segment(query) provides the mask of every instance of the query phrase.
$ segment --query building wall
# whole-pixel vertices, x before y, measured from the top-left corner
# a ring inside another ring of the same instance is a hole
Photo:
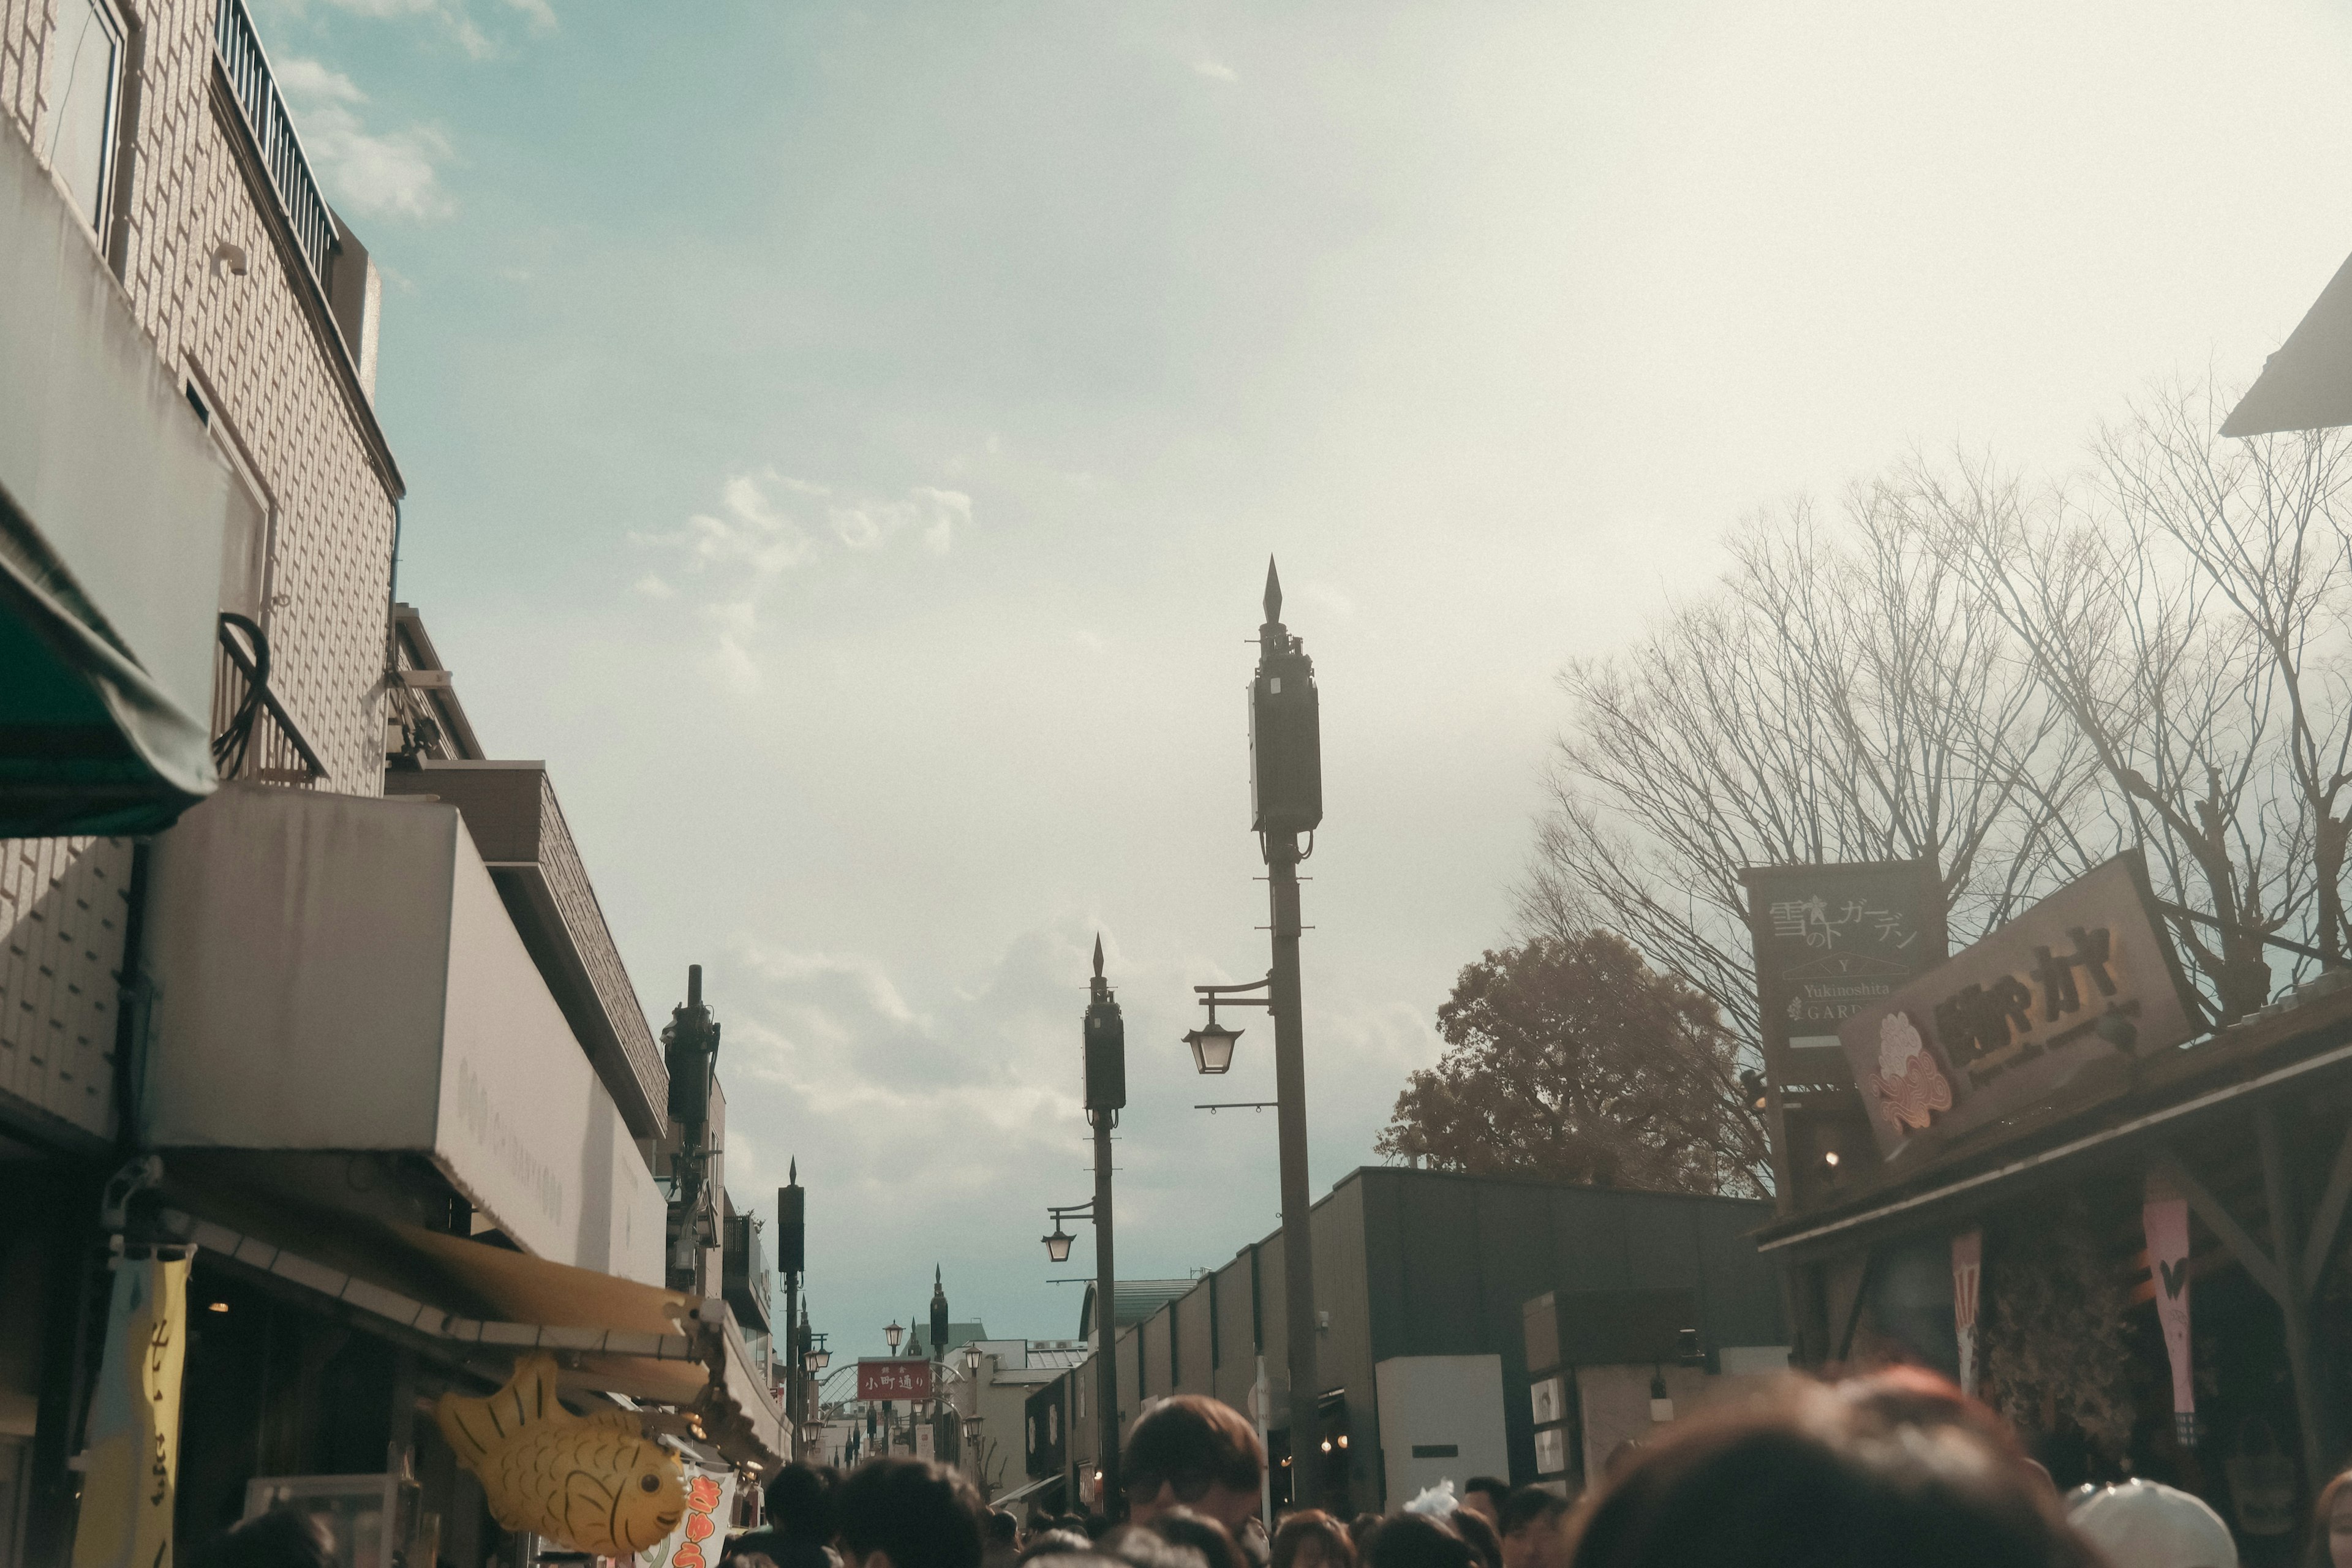
[[[242,122],[213,81],[213,0],[122,0],[132,26],[124,97],[131,162],[102,251],[113,259],[131,308],[174,377],[195,381],[277,517],[271,686],[329,770],[320,787],[369,795],[382,793],[383,659],[399,479],[321,298],[269,216],[277,199],[257,169],[240,157]],[[101,1136],[112,1124],[112,1059],[131,848],[122,840],[0,841],[0,1091]],[[55,29],[51,0],[0,0],[0,119],[38,150],[46,119],[44,59]],[[210,258],[224,240],[244,249],[247,275],[215,274]]]

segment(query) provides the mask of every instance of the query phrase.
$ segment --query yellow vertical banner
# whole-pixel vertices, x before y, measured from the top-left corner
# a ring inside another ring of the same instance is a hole
[[[187,1258],[122,1260],[115,1268],[103,1360],[88,1426],[82,1492],[71,1568],[170,1568],[183,1372],[185,1353]]]

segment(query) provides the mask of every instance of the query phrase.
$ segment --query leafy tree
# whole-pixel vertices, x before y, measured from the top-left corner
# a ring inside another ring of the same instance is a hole
[[[1538,937],[1467,965],[1436,1018],[1448,1049],[1434,1068],[1413,1073],[1375,1148],[1386,1159],[1462,1172],[1540,1174],[1616,1187],[1758,1195],[1768,1190],[1769,1153],[1763,1131],[1748,1113],[1738,1079],[1739,1048],[1707,996],[1675,976],[1654,972],[1624,940],[1603,930]]]

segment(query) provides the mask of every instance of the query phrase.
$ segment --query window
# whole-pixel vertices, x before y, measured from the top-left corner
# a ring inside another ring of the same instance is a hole
[[[52,170],[70,192],[79,215],[94,232],[102,232],[121,92],[125,33],[121,18],[108,0],[59,0],[58,25],[47,53],[46,90],[50,122],[44,150]]]
[[[187,400],[212,438],[217,455],[236,480],[224,529],[220,608],[247,616],[268,631],[272,606],[275,533],[275,514],[237,439],[214,408],[212,400],[192,372],[184,387]]]

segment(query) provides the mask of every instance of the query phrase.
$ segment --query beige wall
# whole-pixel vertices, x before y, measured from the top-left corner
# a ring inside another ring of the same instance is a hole
[[[272,611],[273,688],[329,770],[321,788],[373,796],[382,792],[383,661],[398,479],[321,299],[268,216],[277,198],[238,155],[240,127],[213,85],[213,0],[119,0],[134,26],[132,160],[105,252],[117,258],[130,307],[174,378],[193,375],[203,386],[278,515],[276,589],[286,600]],[[129,847],[121,841],[0,841],[0,1089],[101,1136],[110,1128],[116,971],[121,963]],[[38,149],[46,106],[39,100],[53,20],[50,0],[0,0],[0,120]],[[224,240],[244,249],[247,274],[215,276],[210,258]]]

